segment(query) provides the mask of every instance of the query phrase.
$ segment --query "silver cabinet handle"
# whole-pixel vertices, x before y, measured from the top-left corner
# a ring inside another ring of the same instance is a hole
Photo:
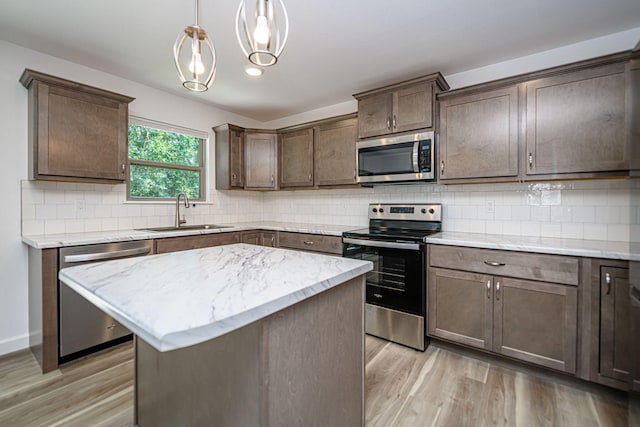
[[[273,185],[274,181],[274,177],[272,174],[271,178],[271,182]]]
[[[392,125],[395,130],[397,126],[397,122],[396,115],[393,115]]]
[[[444,161],[441,161],[441,174],[445,174],[444,173],[445,164]]]
[[[126,167],[125,163],[122,163],[121,166],[121,170],[122,174],[125,174]]]
[[[606,295],[610,295],[611,291],[611,277],[610,273],[606,273],[605,276],[605,282],[607,286]]]
[[[107,327],[108,330],[112,330],[116,328],[117,325],[116,324],[112,324],[108,326]]]
[[[532,153],[529,153],[528,158],[529,163],[529,167],[532,168],[533,164],[533,158]]]
[[[484,264],[495,267],[499,267],[507,265],[504,263],[497,262],[491,261],[484,261]]]
[[[500,300],[500,283],[498,280],[496,283],[496,300]]]
[[[315,243],[312,241],[304,241],[302,242],[306,245],[312,245]]]
[[[236,181],[236,174],[232,174],[232,183],[235,183]]]
[[[491,288],[491,280],[488,280],[487,283],[487,298],[490,299],[491,297],[491,292],[490,294]]]
[[[390,118],[387,118],[387,129],[390,130],[391,128]]]
[[[308,177],[309,182],[313,181],[312,180],[312,174],[309,174]]]

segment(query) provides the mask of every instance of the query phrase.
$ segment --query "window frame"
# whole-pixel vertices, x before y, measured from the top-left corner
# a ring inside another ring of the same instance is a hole
[[[209,141],[209,134],[206,132],[143,118],[135,116],[129,116],[127,127],[127,136],[129,124],[147,127],[165,131],[178,133],[199,139],[199,162],[200,166],[194,166],[144,160],[134,159],[129,158],[129,151],[128,146],[129,142],[127,137],[126,164],[126,201],[142,203],[147,202],[174,202],[176,197],[132,197],[130,191],[131,176],[130,165],[135,165],[191,171],[196,171],[200,173],[199,179],[200,195],[198,198],[190,198],[189,201],[207,202],[208,198],[208,191],[207,182],[208,170],[207,165]]]

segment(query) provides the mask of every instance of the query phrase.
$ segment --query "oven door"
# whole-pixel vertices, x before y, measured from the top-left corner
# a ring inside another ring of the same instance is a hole
[[[423,244],[407,242],[392,242],[347,238],[343,238],[343,256],[373,262],[374,267],[366,276],[366,303],[420,316],[424,316],[425,312],[425,253]]]

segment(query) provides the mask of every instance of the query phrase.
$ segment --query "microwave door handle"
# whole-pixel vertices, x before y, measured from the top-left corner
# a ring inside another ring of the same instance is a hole
[[[420,169],[419,170],[418,157],[420,141],[415,141],[414,144],[412,154],[412,160],[413,170],[415,173],[419,173]]]

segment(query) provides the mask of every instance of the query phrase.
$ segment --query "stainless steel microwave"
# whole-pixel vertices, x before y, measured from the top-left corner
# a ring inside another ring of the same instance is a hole
[[[364,184],[417,181],[434,181],[434,132],[422,132],[418,133],[357,142],[357,158],[358,182]]]

